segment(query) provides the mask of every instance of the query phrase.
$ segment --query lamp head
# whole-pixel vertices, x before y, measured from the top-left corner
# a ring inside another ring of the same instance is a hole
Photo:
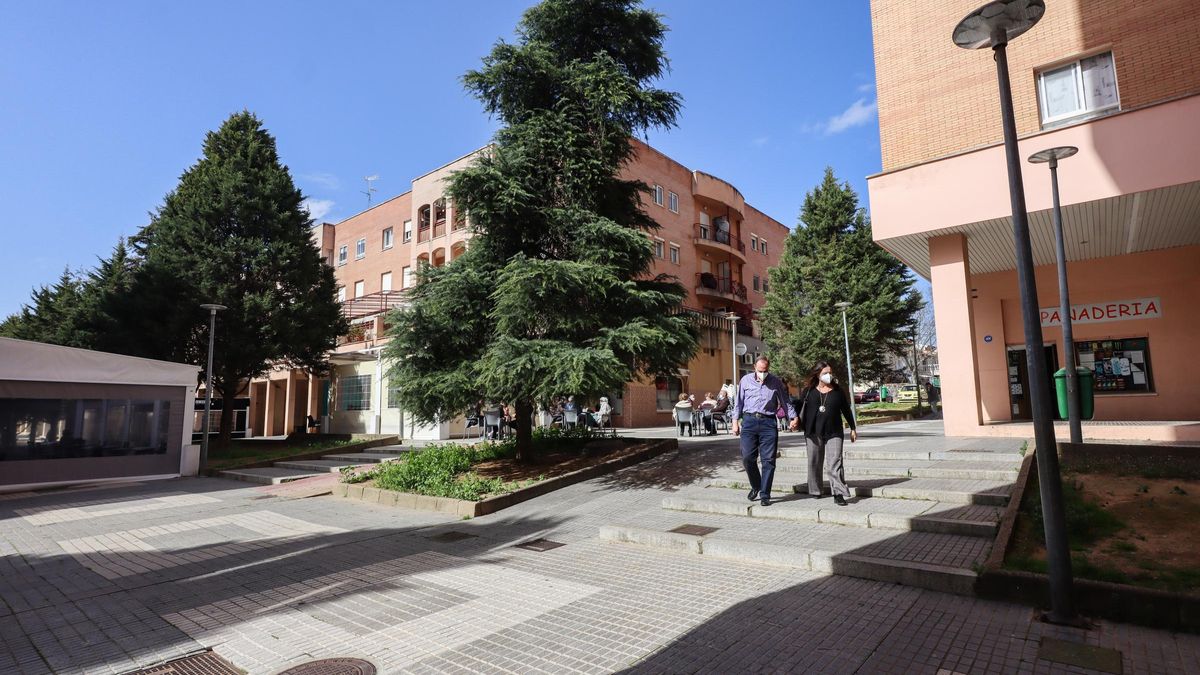
[[[995,0],[978,8],[960,21],[953,31],[952,38],[956,45],[965,49],[993,48],[999,45],[1006,44],[1030,29],[1041,19],[1045,11],[1045,0]]]
[[[1074,155],[1078,152],[1078,148],[1074,146],[1061,146],[1042,150],[1031,155],[1027,160],[1031,163],[1036,163],[1057,162],[1057,160],[1066,158]]]

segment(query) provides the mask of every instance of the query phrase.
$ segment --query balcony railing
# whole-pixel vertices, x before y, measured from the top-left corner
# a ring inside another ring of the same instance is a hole
[[[694,224],[695,234],[695,240],[699,242],[712,242],[731,247],[744,254],[746,250],[744,242],[739,239],[734,239],[729,231],[718,229],[712,225],[707,225],[700,223]]]
[[[730,327],[725,312],[716,312],[684,306],[682,306],[674,313],[685,314],[697,327],[712,329],[720,331],[729,331]],[[748,308],[734,307],[734,313],[738,315],[737,323],[739,335],[753,336],[753,326],[751,320],[751,312]],[[718,348],[724,348],[723,344]],[[727,335],[724,339],[728,339]]]
[[[747,291],[745,285],[728,277],[718,277],[710,273],[696,273],[697,283],[697,290],[701,292],[706,290],[725,295],[729,295],[739,299],[745,302],[747,299]]]
[[[342,303],[341,310],[343,316],[349,320],[370,316],[386,312],[406,304],[404,291],[382,291],[347,300]]]

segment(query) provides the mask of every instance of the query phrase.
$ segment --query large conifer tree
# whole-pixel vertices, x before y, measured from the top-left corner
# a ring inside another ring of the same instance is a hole
[[[453,175],[447,188],[457,210],[467,213],[474,236],[466,253],[444,267],[423,269],[409,309],[395,313],[387,356],[394,362],[391,373],[403,406],[424,422],[459,414],[479,399],[509,402],[516,406],[518,458],[526,458],[531,440],[531,416],[535,405],[565,394],[597,395],[618,390],[635,375],[670,373],[687,362],[698,344],[693,326],[677,312],[686,292],[673,277],[648,278],[654,254],[646,233],[657,226],[641,207],[646,185],[617,177],[632,157],[631,137],[650,128],[673,126],[680,106],[678,95],[651,86],[667,66],[662,47],[665,28],[658,15],[641,8],[637,0],[547,0],[525,12],[518,28],[517,44],[498,43],[479,69],[464,76],[466,86],[503,125],[491,147],[470,167]]]
[[[848,183],[839,183],[830,168],[826,169],[822,183],[806,195],[800,215],[800,224],[787,239],[779,266],[769,271],[771,288],[760,314],[764,340],[772,357],[772,366],[795,382],[801,382],[818,360],[828,360],[843,377],[846,372],[841,312],[834,305],[842,301],[851,302],[847,317],[851,355],[856,378],[869,378],[883,370],[886,354],[903,349],[911,334],[911,326],[923,302],[905,265],[873,243],[870,222],[859,205],[857,195]]]

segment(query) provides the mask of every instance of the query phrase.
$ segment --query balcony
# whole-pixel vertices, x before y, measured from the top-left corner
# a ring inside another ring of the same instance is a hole
[[[731,254],[746,262],[745,252],[746,248],[744,242],[739,239],[733,238],[729,231],[720,230],[711,225],[695,223],[693,242],[698,248],[703,248],[724,254]]]
[[[713,348],[722,349],[727,348],[730,328],[729,319],[726,318],[727,312],[715,312],[711,310],[682,306],[674,313],[686,315],[693,324],[702,329],[709,329],[720,332],[723,337],[717,338]],[[753,326],[751,320],[751,313],[748,307],[739,307],[735,306],[734,311],[738,316],[737,323],[738,336],[753,336]]]
[[[342,315],[348,320],[352,320],[383,313],[407,304],[404,298],[406,294],[402,291],[382,291],[343,301],[341,308]]]
[[[728,277],[718,277],[710,273],[696,273],[697,283],[695,288],[697,295],[720,298],[728,300],[735,300],[745,303],[747,299],[747,291],[745,285]]]

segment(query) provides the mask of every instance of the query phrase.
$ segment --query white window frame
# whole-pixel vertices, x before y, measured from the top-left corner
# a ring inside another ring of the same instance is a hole
[[[751,250],[758,251],[758,236],[752,233],[751,236]]]
[[[365,294],[365,280],[359,280],[354,283],[354,298],[362,298]]]
[[[412,219],[408,220],[405,220],[403,224],[403,234],[402,243],[409,243],[412,239],[413,228],[412,225]]]
[[[680,264],[680,247],[672,244],[669,248],[670,261],[676,265]]]
[[[337,287],[337,302],[341,303],[345,302],[346,298],[346,287],[344,285]]]
[[[412,270],[411,266],[404,266],[402,269],[401,289],[408,289],[412,284]]]
[[[656,258],[661,259],[665,258],[665,244],[663,240],[659,239],[654,239],[654,253]]]
[[[1057,125],[1065,121],[1086,119],[1097,116],[1108,111],[1120,111],[1120,98],[1119,78],[1117,73],[1114,54],[1111,49],[1086,55],[1072,61],[1041,69],[1036,72],[1039,113],[1043,127]],[[1116,102],[1099,108],[1087,109],[1087,97],[1083,80],[1082,61],[1100,56],[1107,54],[1113,70],[1113,79],[1116,90]],[[1072,67],[1076,89],[1076,94],[1083,107],[1073,112],[1063,114],[1053,117],[1047,115],[1047,101],[1044,75],[1057,72]]]
[[[359,238],[356,243],[356,254],[355,259],[359,260],[364,258],[366,254],[366,238]]]
[[[385,250],[392,248],[394,244],[394,230],[391,226],[383,230],[382,235],[382,248]]]
[[[653,187],[653,199],[655,204],[659,206],[664,206],[664,189],[661,185],[655,184]]]
[[[767,243],[765,240],[761,240],[763,241],[760,241],[760,250],[763,255],[767,255],[768,253],[767,247]]]
[[[671,212],[675,213],[679,213],[679,199],[678,194],[672,191],[668,191],[668,208]]]
[[[392,271],[381,273],[381,292],[389,292],[393,290],[392,281]]]
[[[338,254],[338,267],[347,264],[348,254],[348,245],[343,245],[339,247]]]

